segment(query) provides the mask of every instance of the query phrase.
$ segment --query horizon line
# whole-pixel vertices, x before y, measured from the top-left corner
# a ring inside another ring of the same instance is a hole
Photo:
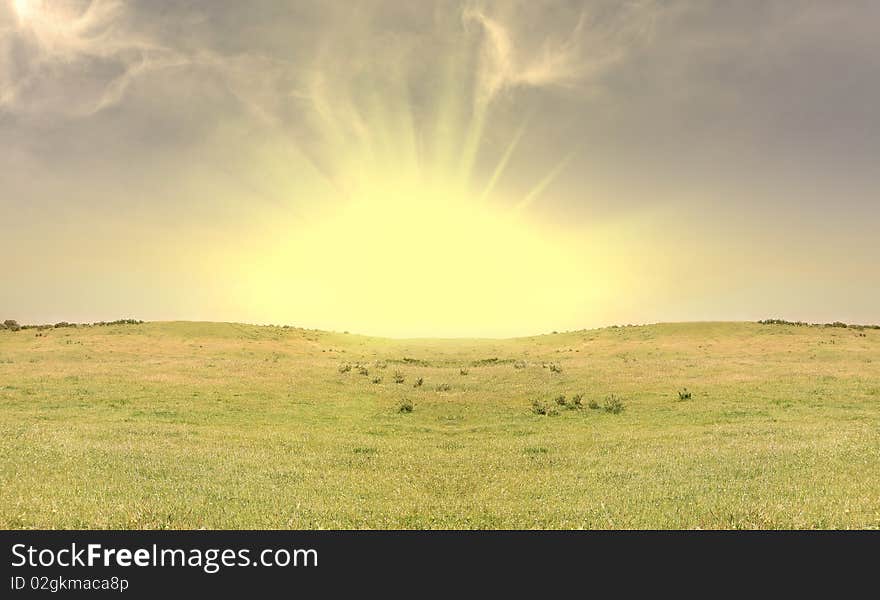
[[[252,323],[232,321],[195,320],[179,319],[157,320],[143,320],[131,318],[124,318],[111,321],[77,322],[62,321],[52,324],[20,324],[13,320],[0,321],[0,330],[12,329],[7,324],[11,322],[18,327],[12,331],[31,329],[41,330],[63,328],[96,327],[118,325],[163,324],[188,323],[199,324],[232,325],[255,327],[266,327],[356,336],[361,337],[403,341],[414,340],[511,340],[610,329],[642,327],[664,325],[733,324],[784,325],[802,327],[844,328],[858,329],[880,329],[880,324],[862,324],[837,321],[820,323],[803,321],[791,321],[780,318],[772,318],[756,320],[709,320],[663,321],[640,323],[615,324],[577,329],[559,330],[532,334],[501,337],[481,336],[400,336],[375,335],[341,330],[313,328],[287,324],[263,323]]]

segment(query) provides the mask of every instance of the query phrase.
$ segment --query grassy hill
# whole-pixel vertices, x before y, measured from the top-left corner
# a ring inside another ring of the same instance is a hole
[[[665,324],[584,331],[507,340],[392,340],[298,329],[218,323],[169,322],[0,332],[0,528],[725,528],[880,527],[880,330],[738,323]],[[611,394],[624,404],[621,413],[604,410]],[[573,395],[583,393],[582,407],[574,406]],[[537,414],[532,403],[537,400],[548,414]]]

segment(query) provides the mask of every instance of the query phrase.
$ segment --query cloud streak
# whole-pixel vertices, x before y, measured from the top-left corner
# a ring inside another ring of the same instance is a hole
[[[595,5],[584,4],[573,28],[565,34],[553,33],[537,41],[528,39],[522,32],[532,25],[528,20],[507,15],[493,15],[486,7],[470,6],[463,9],[463,20],[466,26],[476,24],[482,31],[484,37],[476,98],[477,103],[488,104],[496,97],[506,91],[522,87],[538,88],[593,83],[612,66],[623,59],[635,44],[649,36],[658,11],[657,4],[647,1],[627,3],[609,13],[597,10]]]
[[[89,116],[118,103],[134,80],[150,71],[187,64],[188,58],[175,50],[161,45],[137,31],[129,21],[125,4],[117,0],[94,0],[88,3],[64,1],[46,2],[39,0],[14,0],[8,3],[0,17],[5,22],[0,33],[0,109],[16,114],[31,115]]]
[[[448,41],[456,38],[479,56],[468,58],[476,72],[458,74],[473,81],[473,89],[467,90],[477,105],[488,106],[498,95],[521,88],[572,86],[598,77],[625,55],[627,47],[647,29],[655,9],[652,3],[635,2],[609,12],[583,7],[572,27],[529,33],[530,20],[517,10],[491,10],[485,5],[463,4],[451,11],[445,7],[442,13],[459,12],[458,28],[449,29],[450,21],[421,23],[422,29],[408,30],[390,18],[393,34],[383,37],[350,22],[341,29],[358,37],[354,43],[336,38],[312,48],[298,49],[305,55],[288,62],[287,57],[245,53],[230,55],[205,46],[195,51],[159,41],[138,23],[133,6],[119,0],[7,0],[0,8],[0,110],[23,115],[89,116],[119,103],[136,80],[158,70],[182,67],[205,70],[223,78],[229,90],[257,115],[271,119],[310,97],[313,112],[328,115],[325,95],[328,81],[353,80],[369,71],[413,79],[407,83],[422,87],[429,76],[416,62],[428,55],[449,52]],[[379,5],[360,9],[365,23],[375,23]],[[363,131],[355,118],[348,124],[353,131]],[[388,12],[395,15],[407,12],[399,8]]]

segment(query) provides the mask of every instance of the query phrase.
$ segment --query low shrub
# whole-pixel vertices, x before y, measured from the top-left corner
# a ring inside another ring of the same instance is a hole
[[[556,408],[546,406],[544,403],[538,400],[534,400],[532,403],[532,412],[537,415],[550,416],[555,416],[559,414]]]
[[[689,400],[692,398],[692,393],[685,388],[682,388],[684,389],[678,391],[678,396],[680,401]]]
[[[407,399],[403,399],[398,406],[398,413],[410,413],[414,411],[414,406],[411,400]]]
[[[623,411],[625,407],[623,401],[618,397],[613,394],[606,397],[603,407],[604,411],[613,414],[617,414]]]

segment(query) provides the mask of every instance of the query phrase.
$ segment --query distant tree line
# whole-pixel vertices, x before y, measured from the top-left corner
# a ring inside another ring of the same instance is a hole
[[[38,325],[34,324],[29,324],[21,325],[15,320],[7,319],[0,326],[0,330],[7,330],[16,331],[30,329],[44,330],[53,328],[82,327],[90,327],[120,325],[135,325],[144,323],[144,321],[135,319],[122,319],[111,321],[102,321],[91,323],[71,323],[64,321],[53,324],[42,324]]]
[[[870,329],[880,329],[880,325],[871,325],[849,324],[840,321],[836,321],[831,323],[810,323],[802,321],[790,321],[783,319],[766,319],[757,321],[763,325],[784,325],[804,327],[823,327],[848,328],[857,330]]]

